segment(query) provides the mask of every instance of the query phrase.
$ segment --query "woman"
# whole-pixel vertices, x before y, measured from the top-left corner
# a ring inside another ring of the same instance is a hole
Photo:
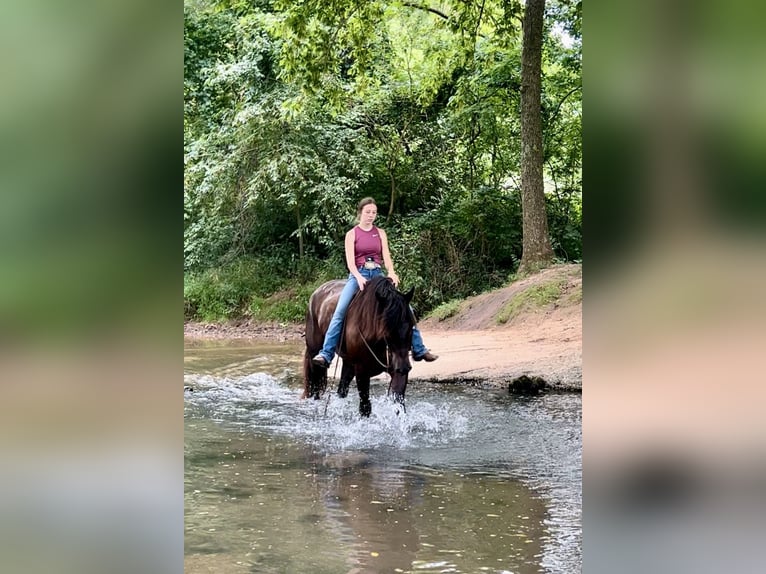
[[[377,216],[377,206],[373,198],[367,197],[359,202],[357,210],[358,225],[349,230],[345,237],[345,250],[346,262],[350,272],[349,278],[340,296],[324,340],[323,348],[311,361],[318,366],[327,367],[332,362],[341,333],[343,322],[348,306],[356,292],[363,289],[368,280],[382,274],[381,262],[385,265],[388,277],[392,279],[395,286],[398,286],[399,280],[392,263],[386,233],[373,224]],[[417,326],[413,327],[412,342],[413,360],[418,361],[424,360],[428,362],[435,361],[439,357],[431,353],[425,346]]]

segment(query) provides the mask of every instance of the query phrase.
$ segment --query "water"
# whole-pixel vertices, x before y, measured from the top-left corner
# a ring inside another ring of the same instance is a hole
[[[185,393],[185,572],[344,573],[411,572],[573,573],[581,570],[581,395],[563,394],[521,399],[504,393],[455,385],[410,383],[405,414],[385,398],[386,379],[374,379],[371,391],[373,412],[369,419],[360,419],[355,387],[344,401],[330,394],[322,401],[300,401],[299,346],[252,347],[221,344],[187,349],[186,385],[194,389]]]

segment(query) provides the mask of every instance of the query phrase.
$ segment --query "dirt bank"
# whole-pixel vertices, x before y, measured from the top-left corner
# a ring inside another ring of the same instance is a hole
[[[553,267],[503,288],[465,300],[452,315],[441,320],[433,318],[421,322],[420,327],[427,345],[440,358],[433,363],[418,362],[413,364],[411,380],[462,381],[506,387],[510,385],[521,391],[540,385],[553,389],[578,390],[582,388],[582,275],[580,265],[568,264]],[[187,323],[184,327],[184,337],[212,339],[249,339],[281,342],[300,341],[303,336],[303,326],[286,324],[252,324],[246,320],[224,324]]]

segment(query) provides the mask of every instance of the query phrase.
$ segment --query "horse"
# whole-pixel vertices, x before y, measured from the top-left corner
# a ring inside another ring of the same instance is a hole
[[[410,306],[414,288],[405,293],[398,291],[389,277],[377,276],[367,282],[363,290],[357,292],[348,307],[337,352],[344,361],[337,393],[342,399],[347,396],[351,380],[355,377],[359,396],[359,410],[362,417],[370,417],[371,405],[369,398],[370,378],[386,371],[390,376],[389,394],[403,409],[408,376],[411,366],[409,355],[415,318]],[[327,387],[327,368],[313,364],[312,359],[322,348],[326,332],[346,280],[333,280],[320,285],[311,295],[306,316],[304,367],[304,389],[303,398],[311,397],[318,400]]]

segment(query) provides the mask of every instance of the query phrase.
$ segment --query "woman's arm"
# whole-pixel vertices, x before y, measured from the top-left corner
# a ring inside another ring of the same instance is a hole
[[[398,275],[395,273],[393,264],[389,249],[387,236],[384,230],[378,228],[380,234],[381,240],[383,261],[387,271],[387,275],[393,280],[395,286],[398,286],[399,282]]]
[[[366,280],[359,272],[356,266],[355,255],[355,233],[353,228],[348,231],[345,237],[345,255],[347,266],[350,272],[356,279],[360,289],[363,290]]]

